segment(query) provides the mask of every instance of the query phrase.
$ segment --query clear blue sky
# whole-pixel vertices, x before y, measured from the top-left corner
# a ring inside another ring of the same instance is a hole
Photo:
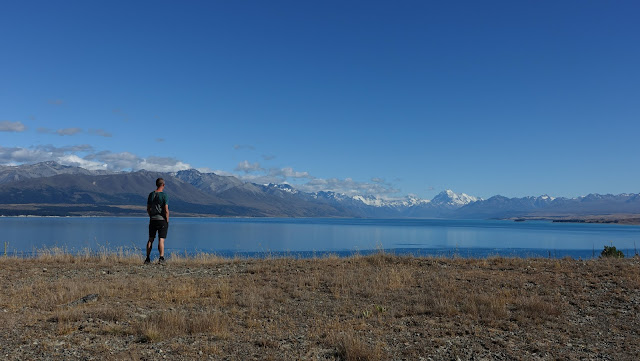
[[[640,20],[640,1],[47,1],[7,1],[0,8],[0,164],[18,164],[49,160],[92,168],[173,170],[192,168],[234,175],[257,182],[288,182],[306,190],[322,189],[396,197],[412,194],[428,199],[446,188],[485,198],[495,195],[520,196],[545,194],[571,197],[594,193],[640,192]]]

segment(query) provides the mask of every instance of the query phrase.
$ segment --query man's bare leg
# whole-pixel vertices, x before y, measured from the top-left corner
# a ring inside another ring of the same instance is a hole
[[[155,237],[153,238],[149,237],[148,240],[146,247],[146,255],[149,259],[152,248],[153,242]]]
[[[164,243],[165,239],[163,238],[159,238],[158,246],[158,250],[161,258],[162,257],[163,259],[164,255]]]

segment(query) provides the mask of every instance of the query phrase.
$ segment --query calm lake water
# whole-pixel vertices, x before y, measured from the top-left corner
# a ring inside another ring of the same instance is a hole
[[[473,257],[483,257],[495,255],[530,257],[558,257],[591,258],[599,255],[605,245],[614,245],[628,256],[635,255],[636,245],[640,247],[640,226],[630,226],[606,224],[586,224],[554,223],[541,221],[521,222],[489,220],[360,219],[292,218],[182,218],[172,217],[166,247],[168,253],[189,253],[206,252],[229,256],[292,255],[304,257],[329,253],[344,255],[374,251],[382,249],[402,254]],[[70,252],[80,252],[88,249],[96,251],[123,248],[136,251],[144,249],[147,237],[148,218],[78,218],[0,217],[0,246],[6,244],[7,254],[30,255],[42,248],[61,247]]]

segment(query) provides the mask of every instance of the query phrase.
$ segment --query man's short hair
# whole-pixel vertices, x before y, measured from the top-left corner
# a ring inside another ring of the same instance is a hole
[[[162,178],[158,178],[156,181],[156,185],[158,188],[165,184],[164,179]]]

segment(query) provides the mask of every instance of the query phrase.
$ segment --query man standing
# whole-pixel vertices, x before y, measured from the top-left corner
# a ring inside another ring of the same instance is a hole
[[[165,262],[164,255],[164,242],[167,236],[169,224],[169,218],[168,197],[164,192],[165,183],[163,178],[158,178],[156,181],[156,185],[157,189],[149,194],[147,204],[147,212],[150,217],[149,230],[149,236],[146,248],[146,258],[144,262],[146,264],[150,264],[150,255],[155,237],[157,232],[159,239],[158,245],[159,257],[159,263],[162,264]]]

